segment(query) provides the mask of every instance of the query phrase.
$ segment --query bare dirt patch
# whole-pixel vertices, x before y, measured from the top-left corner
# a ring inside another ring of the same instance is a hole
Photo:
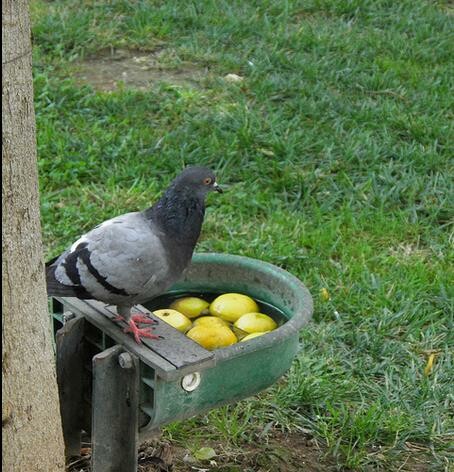
[[[326,458],[326,452],[315,440],[298,433],[286,434],[276,432],[259,444],[246,444],[238,448],[230,448],[221,443],[212,442],[205,445],[211,447],[215,450],[217,455],[212,459],[207,461],[196,461],[189,450],[160,439],[148,441],[141,445],[138,456],[138,472],[190,472],[199,471],[222,472],[295,472],[333,472],[337,470],[334,461]],[[70,472],[90,472],[91,449],[89,443],[86,448],[82,449],[82,456],[70,460],[66,470]]]
[[[176,66],[170,64],[169,57],[172,53],[164,49],[152,52],[146,52],[122,49],[102,52],[96,56],[88,58],[78,63],[75,77],[82,84],[88,84],[101,91],[113,91],[121,87],[130,88],[138,90],[148,90],[155,85],[161,82],[183,86],[199,86],[202,79],[206,76],[208,71],[202,67],[189,63],[180,63]]]

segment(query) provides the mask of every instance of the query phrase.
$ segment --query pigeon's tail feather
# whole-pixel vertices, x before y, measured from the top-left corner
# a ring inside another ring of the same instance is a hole
[[[50,260],[45,263],[46,270],[55,262],[59,259],[60,255],[56,256]]]
[[[79,286],[70,286],[62,284],[55,278],[55,272],[56,266],[51,265],[54,260],[47,262],[46,265],[46,274],[47,292],[48,296],[75,297],[83,299],[88,299],[93,298],[86,290]]]

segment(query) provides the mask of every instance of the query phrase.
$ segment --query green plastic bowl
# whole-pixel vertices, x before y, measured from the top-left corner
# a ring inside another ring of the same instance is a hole
[[[172,381],[162,379],[152,370],[144,366],[142,381],[141,409],[143,413],[141,432],[145,434],[165,424],[199,414],[217,406],[238,401],[261,391],[276,382],[289,368],[299,348],[299,331],[311,319],[313,308],[312,298],[306,287],[295,277],[283,269],[259,260],[235,255],[210,253],[201,253],[195,255],[183,278],[166,293],[171,297],[189,293],[217,293],[236,292],[246,294],[259,301],[271,305],[283,314],[285,322],[275,330],[244,343],[240,342],[229,347],[213,351],[215,358],[215,365],[205,369]],[[145,306],[150,309],[156,309],[152,299]]]

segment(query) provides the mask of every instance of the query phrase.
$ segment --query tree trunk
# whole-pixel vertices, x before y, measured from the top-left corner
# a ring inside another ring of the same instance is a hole
[[[2,3],[2,223],[2,389],[2,429],[3,435],[2,464],[6,472],[51,472],[64,470],[64,452],[49,315],[48,311],[41,242],[32,77],[31,70],[31,48],[28,1],[22,0],[7,0]]]

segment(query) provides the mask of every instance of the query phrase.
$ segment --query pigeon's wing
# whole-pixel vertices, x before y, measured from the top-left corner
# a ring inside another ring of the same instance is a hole
[[[68,280],[66,284],[60,282],[56,277],[55,272],[59,265],[58,260],[65,261],[68,251],[67,251],[46,263],[46,274],[47,292],[49,296],[75,297],[85,299],[93,298],[93,296],[80,285]]]
[[[61,284],[67,287],[81,288],[95,298],[102,300],[118,303],[129,298],[134,299],[143,292],[153,290],[160,291],[165,286],[168,279],[169,269],[166,252],[162,240],[162,234],[140,213],[131,213],[106,221],[83,236],[72,245],[70,249],[54,262],[54,278]]]

